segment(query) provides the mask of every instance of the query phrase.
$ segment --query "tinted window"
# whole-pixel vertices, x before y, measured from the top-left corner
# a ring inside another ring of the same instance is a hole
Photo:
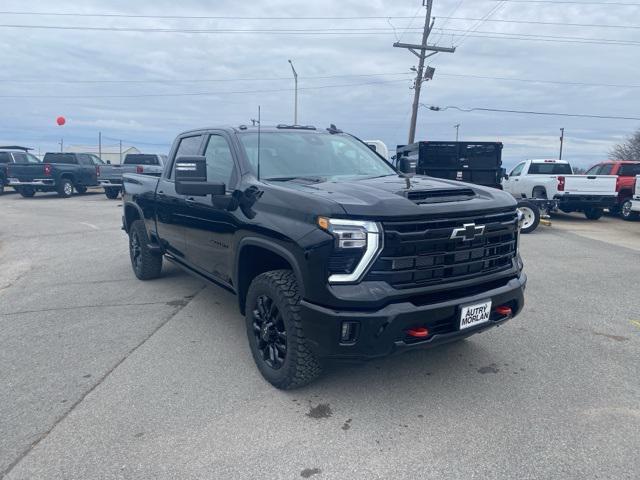
[[[181,139],[177,150],[175,156],[176,159],[181,156],[187,156],[198,155],[200,151],[200,147],[202,140],[202,135],[195,135],[197,136],[185,137]]]
[[[14,154],[13,152],[14,162],[17,163],[28,163],[27,155],[24,153],[19,153],[15,152]]]
[[[231,179],[234,168],[234,162],[230,148],[225,138],[218,135],[212,135],[209,139],[205,152],[207,168],[207,182],[223,182],[227,186],[231,183]]]
[[[145,154],[127,154],[124,160],[123,164],[144,165],[159,165],[159,161],[157,155]]]
[[[77,156],[80,164],[85,165],[93,165],[93,162],[90,156],[86,154],[78,154]]]
[[[510,176],[519,176],[525,164],[526,163],[521,163],[514,168],[510,174]]]
[[[597,174],[600,175],[610,175],[613,169],[613,164],[604,164],[606,165],[602,165]]]
[[[640,163],[636,164],[622,164],[619,170],[619,175],[626,176],[633,176],[640,175]]]
[[[586,175],[596,175],[598,171],[601,166],[600,165],[596,165],[592,167],[585,172]]]
[[[7,152],[0,152],[0,163],[10,163],[11,161],[11,157],[9,153]]]
[[[40,159],[34,155],[29,153],[27,153],[27,162],[30,163],[40,163]]]
[[[550,163],[533,163],[530,165],[528,173],[531,174],[560,175],[571,175],[572,171],[570,165],[565,163]]]
[[[72,164],[77,164],[78,162],[75,154],[55,153],[46,153],[43,160],[44,163]]]

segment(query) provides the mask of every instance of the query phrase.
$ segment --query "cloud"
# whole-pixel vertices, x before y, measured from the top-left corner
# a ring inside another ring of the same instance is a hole
[[[293,121],[293,81],[287,59],[292,58],[300,77],[300,122],[322,126],[334,123],[360,137],[383,139],[391,148],[406,142],[412,93],[410,76],[310,78],[320,76],[407,72],[418,60],[407,50],[392,47],[395,35],[283,35],[264,33],[202,34],[83,31],[0,28],[0,56],[12,66],[2,73],[2,85],[2,95],[53,96],[58,98],[2,98],[3,114],[0,118],[0,141],[53,149],[62,135],[66,144],[96,142],[98,130],[108,137],[140,142],[144,149],[167,149],[177,132],[201,126],[248,123],[261,105],[265,124]],[[436,69],[435,79],[424,86],[422,101],[426,104],[637,116],[637,89],[573,86],[448,76],[447,74],[618,84],[640,83],[635,59],[638,47],[510,40],[468,37],[455,54],[439,54],[429,61]],[[417,138],[428,140],[453,140],[453,124],[461,123],[461,139],[504,141],[504,162],[511,165],[524,158],[557,156],[559,128],[566,128],[566,158],[579,164],[593,163],[605,157],[609,147],[639,126],[636,122],[482,113],[420,111]],[[413,16],[422,1],[405,2],[352,0],[315,2],[276,0],[257,2],[206,1],[202,0],[135,2],[120,0],[90,0],[82,2],[57,1],[55,11],[65,12],[180,15],[293,16]],[[3,15],[3,24],[15,24],[114,27],[211,29],[215,28],[262,29],[390,28],[386,20],[320,20],[316,21],[41,17]],[[490,18],[619,25],[630,24],[639,11],[629,7],[601,7],[564,4],[555,6],[518,3],[504,6]],[[585,27],[562,27],[484,22],[477,30],[492,32],[638,40],[638,30]],[[456,17],[480,18],[496,5],[492,2],[462,2]],[[406,30],[409,19],[392,20],[403,41],[420,42],[419,30]],[[436,28],[468,29],[475,21],[436,19]],[[437,0],[434,11],[436,17],[448,16],[459,0]],[[52,11],[51,3],[39,0],[28,3],[30,11]],[[433,40],[450,46],[453,32],[434,31]],[[4,10],[26,10],[22,0],[4,0]],[[211,93],[207,95],[147,97],[143,94]],[[53,122],[60,113],[70,119],[66,127],[57,127]],[[113,83],[62,83],[68,81],[108,80]],[[137,98],[98,98],[112,95],[141,95]],[[422,10],[412,26],[422,26]],[[95,98],[63,98],[84,95]],[[233,93],[259,90],[264,93]],[[232,81],[206,82],[211,79]]]

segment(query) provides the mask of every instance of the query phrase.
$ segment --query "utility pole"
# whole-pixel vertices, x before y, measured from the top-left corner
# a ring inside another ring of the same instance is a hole
[[[461,124],[457,123],[459,124],[454,125],[454,127],[456,130],[456,142],[458,142],[459,138],[459,129],[461,125]]]
[[[122,164],[122,140],[120,140],[119,143],[119,152],[120,164]]]
[[[64,142],[63,144],[63,139],[62,137],[59,143],[60,143],[60,152],[63,153],[63,148]]]
[[[288,61],[291,67],[293,73],[295,86],[294,101],[294,125],[298,125],[298,75],[291,60],[289,59]]]
[[[564,132],[565,128],[563,127],[564,128],[560,128],[561,133],[560,140],[560,145],[559,160],[563,159],[562,158],[563,149],[564,137]]]
[[[102,141],[101,132],[99,132],[98,145],[99,155],[98,155],[101,160],[102,146]]]
[[[423,82],[432,78],[434,73],[435,69],[429,68],[427,72],[427,76],[424,75],[424,67],[425,59],[439,52],[454,53],[455,47],[448,48],[427,44],[428,37],[433,27],[433,22],[431,19],[433,0],[423,0],[423,4],[426,8],[425,22],[421,45],[403,43],[397,42],[392,45],[395,47],[402,48],[406,48],[419,58],[419,63],[416,71],[417,73],[414,85],[414,96],[408,142],[409,144],[414,143],[421,88]],[[433,52],[428,55],[425,53],[428,51]]]

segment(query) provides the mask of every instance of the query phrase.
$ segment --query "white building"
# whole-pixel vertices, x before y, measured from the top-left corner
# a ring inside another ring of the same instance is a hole
[[[109,161],[113,164],[117,164],[121,163],[120,146],[102,146],[101,155],[102,160],[106,162]],[[70,146],[65,146],[63,151],[71,153],[92,153],[98,155],[100,154],[98,146],[92,145],[72,145]],[[122,145],[122,160],[124,160],[126,154],[133,153],[133,154],[142,153],[140,150],[135,147]]]

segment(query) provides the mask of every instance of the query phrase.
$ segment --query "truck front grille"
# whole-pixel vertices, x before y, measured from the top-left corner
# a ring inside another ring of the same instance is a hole
[[[480,214],[454,218],[383,222],[385,247],[367,275],[366,280],[385,281],[396,288],[408,288],[460,281],[510,269],[516,253],[517,237],[517,214],[514,209],[490,214]],[[454,229],[461,228],[467,223],[485,227],[483,234],[479,234],[473,240],[451,239]]]

